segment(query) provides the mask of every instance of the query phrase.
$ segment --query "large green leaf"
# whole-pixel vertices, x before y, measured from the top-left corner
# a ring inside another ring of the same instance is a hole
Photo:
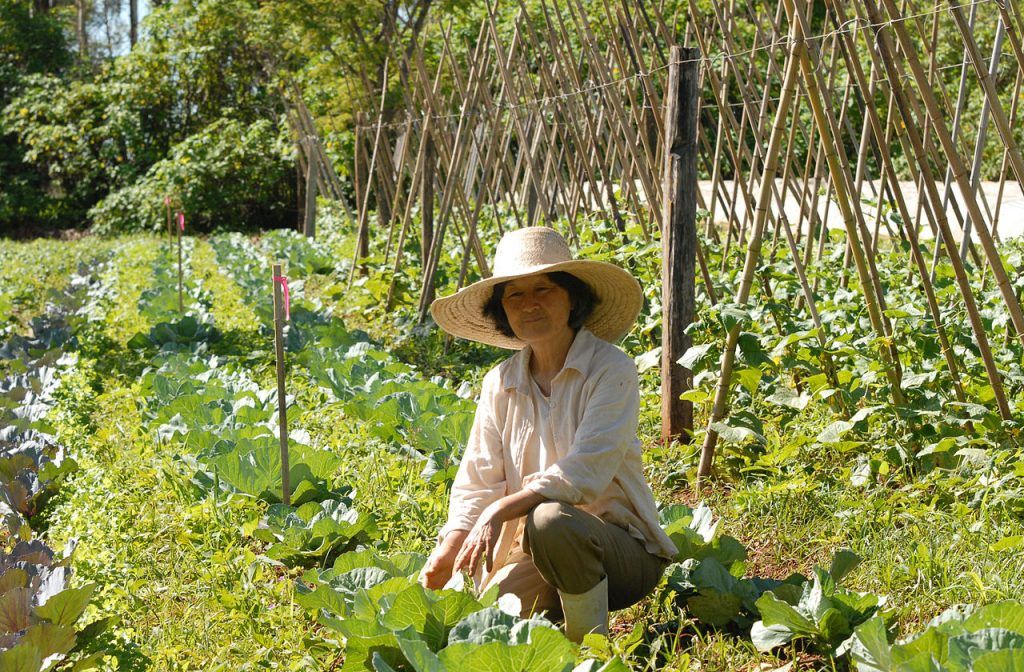
[[[766,398],[767,402],[782,406],[799,410],[803,410],[811,402],[811,397],[805,392],[799,393],[787,387],[779,386],[774,393]]]
[[[57,594],[35,609],[36,614],[41,618],[58,625],[73,625],[86,609],[95,589],[95,584],[90,584],[76,589],[67,589]]]
[[[709,343],[707,344],[695,345],[690,347],[677,362],[679,364],[685,368],[691,370],[695,370],[700,364],[706,360],[707,355],[713,345]]]
[[[861,558],[855,553],[846,549],[835,552],[828,574],[838,583],[845,577],[855,568],[860,564]]]
[[[854,640],[851,649],[851,655],[861,672],[886,672],[893,669],[893,658],[886,631],[884,620],[879,616],[874,616],[856,628]]]
[[[508,643],[513,640],[512,630],[519,619],[494,607],[490,607],[468,615],[455,625],[449,636],[449,644],[463,643],[477,645],[495,641]]]
[[[44,660],[50,656],[68,654],[75,646],[77,641],[75,630],[72,626],[44,622],[35,624],[27,630],[22,638],[20,643],[32,645],[37,649]]]
[[[852,634],[850,624],[846,617],[836,608],[828,608],[818,619],[818,628],[822,637],[827,641],[835,644],[843,641]]]
[[[971,672],[1024,672],[1024,649],[1016,648],[985,653],[978,656],[972,663]]]
[[[0,635],[7,633],[16,633],[26,629],[32,624],[31,609],[31,591],[25,587],[11,589],[0,597]]]
[[[794,638],[794,632],[785,626],[779,625],[766,626],[762,621],[758,621],[752,626],[751,633],[751,640],[755,647],[760,651],[769,651],[775,648],[789,643]]]
[[[306,503],[296,508],[280,504],[272,505],[268,510],[265,526],[254,531],[254,536],[271,544],[267,551],[268,557],[292,564],[302,564],[317,561],[322,557],[360,542],[368,541],[377,535],[376,521],[373,515],[349,508],[351,502],[345,499]]]
[[[683,505],[672,505],[659,512],[659,523],[678,549],[676,560],[680,562],[689,559],[701,559],[713,556],[727,568],[746,558],[746,548],[731,536],[718,536],[716,523],[709,508],[702,503],[695,510]]]
[[[379,657],[384,663],[393,668],[401,669],[405,661],[397,640],[393,633],[389,632],[370,636],[360,636],[354,633],[346,634],[345,662],[341,669],[345,672],[356,672],[364,670],[387,669],[380,666],[375,667],[374,661]]]
[[[420,639],[416,632],[411,628],[397,634],[398,643],[401,650],[406,659],[416,672],[447,672],[447,669],[427,643]]]
[[[839,442],[844,434],[853,428],[853,423],[842,420],[837,420],[826,427],[817,437],[817,441],[822,443],[831,444]]]
[[[572,669],[575,658],[575,646],[555,629],[541,626],[529,629],[525,643],[513,644],[498,640],[487,641],[479,644],[464,641],[452,644],[441,651],[437,656],[449,670],[473,670],[501,672],[566,672]]]
[[[779,599],[771,592],[766,592],[758,599],[756,603],[762,618],[764,625],[769,626],[778,625],[786,627],[795,633],[801,634],[812,635],[817,633],[817,628],[811,620],[791,605]]]
[[[701,621],[717,627],[723,627],[738,618],[743,607],[744,595],[752,589],[744,585],[727,571],[723,565],[714,558],[708,558],[696,564],[688,579],[698,593],[686,599],[687,608]]]
[[[1008,630],[1000,628],[984,628],[974,632],[953,637],[948,640],[949,653],[946,665],[953,670],[971,670],[973,660],[987,652],[1012,649],[1024,651],[1024,635]]]
[[[975,631],[984,628],[1000,628],[1024,635],[1024,603],[1012,600],[1003,601],[983,606],[976,610],[964,620],[963,625],[969,631]]]
[[[36,647],[29,643],[22,643],[0,653],[0,669],[4,672],[39,672],[42,665],[42,657],[40,652]]]

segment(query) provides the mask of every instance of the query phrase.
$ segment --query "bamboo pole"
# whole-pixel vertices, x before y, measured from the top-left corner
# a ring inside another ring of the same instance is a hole
[[[487,0],[489,28],[491,39],[497,54],[496,60],[500,74],[507,87],[511,88],[511,76],[509,72],[509,68],[511,61],[511,53],[506,57],[498,36],[496,21],[495,8],[492,0]],[[512,115],[519,136],[524,139],[530,137],[527,133],[517,107],[512,106]],[[530,176],[539,176],[539,170],[534,164],[532,156],[527,153],[525,157],[527,169]],[[542,197],[541,206],[544,211],[548,210],[548,203]]]
[[[866,0],[867,10],[872,20],[878,60],[886,70],[889,84],[897,107],[903,120],[901,129],[912,149],[912,154],[921,172],[921,182],[925,185],[931,202],[936,205],[941,203],[934,177],[923,146],[923,142],[918,130],[918,122],[907,100],[890,36],[881,22],[881,18],[874,0]],[[947,219],[937,206],[934,211],[936,225],[945,241],[950,241],[947,252],[964,301],[974,335],[1001,415],[1005,420],[1011,417],[1000,374],[992,356],[984,324],[981,319],[966,270],[952,246],[953,237]],[[838,8],[843,8],[843,0],[832,0]]]
[[[891,26],[898,42],[903,45],[904,56],[918,85],[919,92],[929,115],[932,119],[936,133],[953,168],[954,176],[964,198],[969,215],[975,222],[975,227],[1001,294],[1007,306],[1011,319],[1020,339],[1024,344],[1024,314],[1007,275],[998,251],[988,228],[985,224],[977,201],[970,187],[966,169],[950,136],[933,93],[927,85],[925,76],[906,30],[899,22],[893,22]],[[878,9],[873,0],[865,0],[869,14],[879,17]],[[891,15],[896,16],[892,0],[882,0]],[[1024,165],[1017,165],[1014,170],[1024,179]],[[876,35],[889,36],[884,26],[880,26]],[[998,115],[995,110],[1002,110],[996,105],[993,109],[994,121]],[[1011,158],[1011,166],[1020,161],[1019,154],[1016,160]],[[950,252],[954,257],[957,252]]]
[[[283,333],[284,309],[282,290],[287,288],[287,280],[282,273],[282,264],[279,262],[272,265],[273,304],[274,314],[275,345],[279,434],[282,486],[282,502],[286,505],[290,505],[291,501],[289,454],[287,420],[287,401],[285,380],[284,337]]]
[[[993,237],[999,240],[998,231],[999,218],[1005,189],[1008,164],[1008,152],[1004,149],[999,174],[999,183],[995,208],[993,215],[992,230]],[[1012,127],[1016,126],[1019,109],[1019,104],[1021,97],[1022,85],[1024,85],[1024,67],[1017,72],[1012,96],[1012,100],[1010,114],[1010,123]]]
[[[844,152],[838,136],[835,119],[826,112],[827,92],[821,90],[817,80],[819,73],[815,70],[802,40],[798,53],[813,115],[823,142],[830,175],[844,223],[871,323],[880,339],[879,353],[890,388],[890,393],[895,404],[903,406],[904,400],[901,387],[901,377],[893,340],[887,330],[878,298],[877,272],[872,267],[861,246],[859,228],[864,228],[863,219],[858,217],[859,209],[851,197],[849,190],[848,162],[840,159]],[[802,13],[794,8],[794,0],[784,0],[790,19],[795,21],[802,36],[806,30]]]
[[[307,238],[315,238],[316,201],[318,190],[318,177],[316,164],[317,162],[315,155],[311,155],[308,163],[308,167],[306,179],[306,197],[305,201],[303,233]]]
[[[184,229],[184,213],[180,210],[178,214],[177,241],[177,255],[178,277],[178,303],[179,313],[184,313],[183,300],[183,268],[182,264],[183,252],[183,242],[182,238]]]
[[[961,6],[954,0],[948,0],[951,13],[963,40],[969,59],[982,88],[994,124],[1009,156],[1011,167],[1019,182],[1024,188],[1024,161],[1019,150],[1008,120],[998,97],[992,75],[985,67],[985,63],[972,32],[968,26],[963,14]],[[996,40],[998,45],[1003,31],[999,29]]]
[[[943,322],[934,289],[906,203],[898,186],[892,190],[893,199],[908,238],[910,242],[911,254],[920,277],[932,320],[939,338],[941,350],[954,387],[954,391],[958,401],[965,402],[966,398],[960,378],[958,365]],[[841,36],[844,60],[857,85],[863,90],[872,88],[866,80],[865,74],[858,59],[858,55],[851,35],[846,33]],[[880,147],[888,147],[888,133],[892,125],[884,127],[873,105],[867,105],[866,110],[866,119]],[[890,155],[886,150],[881,152],[883,176],[888,176],[894,184],[899,179]],[[842,23],[844,18],[834,0],[827,0],[826,5],[836,17],[837,23]]]
[[[396,187],[390,211],[395,213],[400,211],[400,198],[403,191],[402,187],[405,180],[405,175],[410,146],[412,145],[412,117],[407,110],[406,129],[403,134],[404,140],[401,144],[395,175],[395,181]],[[384,267],[389,263],[395,229],[398,221],[393,217],[388,229],[389,233],[385,248],[383,263]],[[405,224],[405,210],[404,205],[401,209],[403,213],[403,221],[399,228]],[[411,199],[414,192],[410,192],[406,195],[407,200]]]
[[[373,143],[368,162],[363,163],[368,166],[365,176],[364,194],[358,216],[356,248],[349,275],[348,286],[351,287],[357,268],[365,272],[365,267],[357,262],[369,252],[369,234],[368,214],[371,185],[375,194],[378,207],[378,222],[390,225],[391,213],[386,210],[390,203],[394,187],[389,181],[390,176],[382,161],[377,160],[382,153],[382,140],[388,80],[387,76],[388,66],[391,61],[389,57],[384,59],[382,82],[375,126]],[[364,142],[360,151],[366,151]]]
[[[747,303],[759,258],[763,234],[771,199],[771,188],[778,165],[778,156],[785,133],[785,123],[796,92],[796,81],[799,71],[798,53],[803,47],[803,33],[794,22],[790,33],[791,49],[787,59],[784,83],[781,97],[774,121],[766,155],[767,163],[763,172],[757,208],[750,240],[748,245],[742,278],[736,301],[740,306]],[[703,444],[697,477],[699,487],[704,479],[710,476],[718,435],[715,425],[725,417],[730,389],[736,349],[741,326],[737,324],[729,330],[722,357],[719,378],[716,388],[713,406]]]

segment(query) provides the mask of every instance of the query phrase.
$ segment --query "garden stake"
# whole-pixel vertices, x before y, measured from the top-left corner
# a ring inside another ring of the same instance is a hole
[[[182,258],[182,237],[184,230],[184,213],[179,210],[177,214],[178,226],[177,236],[178,250],[178,296],[179,312],[183,312],[183,281]]]
[[[1009,156],[1011,168],[1024,189],[1024,161],[1019,150],[1010,125],[997,94],[992,73],[985,69],[985,62],[971,31],[967,26],[961,7],[952,0],[949,0],[951,13],[963,39],[970,62],[981,85],[992,120]],[[998,50],[1004,35],[1003,26],[1000,22],[996,37],[996,51],[993,55],[993,63],[998,63]]]
[[[174,237],[173,230],[173,224],[171,210],[171,200],[169,195],[165,195],[164,200],[168,238],[168,250],[170,254],[173,250]]]
[[[399,212],[399,206],[405,180],[406,167],[412,136],[412,115],[406,110],[406,127],[399,140],[400,147],[396,148],[398,156],[394,179],[396,187],[390,210],[393,213]],[[396,218],[392,217],[388,227],[388,234],[382,266],[388,266],[396,226]],[[414,192],[410,191],[407,198],[412,198]]]
[[[990,114],[994,120],[1004,144],[1004,156],[1008,157],[1019,182],[1024,179],[1024,164],[1010,130],[1012,126],[1006,117],[995,90],[993,80],[997,72],[1003,40],[1006,34],[1003,23],[998,23],[993,49],[988,71],[984,70],[984,64],[972,32],[965,27],[961,10],[958,6],[950,8],[963,38],[973,67],[983,86],[985,97],[981,113],[970,177],[971,184],[976,190],[980,180],[981,163]],[[971,222],[969,218],[965,225],[963,238],[960,251],[961,259],[965,261],[971,235]],[[989,212],[990,221],[994,220],[993,214]],[[984,191],[980,191],[981,195],[984,200]],[[983,203],[988,208],[987,201]]]
[[[603,199],[607,197],[613,220],[618,221],[619,217],[617,203],[612,194],[597,188],[598,184],[608,184],[608,179],[605,167],[600,156],[594,156],[594,152],[585,149],[588,145],[592,147],[598,142],[592,110],[583,98],[575,96],[569,99],[577,112],[572,116],[576,119],[582,118],[588,136],[582,137],[578,130],[578,123],[569,123],[568,128],[574,144],[579,147],[590,188],[588,192],[580,187],[581,198],[588,212],[594,211],[592,200],[597,199],[597,208],[603,210],[605,206]],[[573,57],[563,19],[558,11],[554,12],[559,24],[557,33],[551,19],[546,3],[540,3],[549,35],[555,35],[561,37],[552,41],[552,46],[560,66],[559,71],[565,73],[555,84],[555,90],[581,89],[582,78]]]
[[[475,226],[469,217],[470,208],[463,188],[448,188],[443,191],[438,218],[439,224],[430,249],[430,264],[429,274],[424,274],[421,297],[420,322],[424,320],[433,294],[436,269],[440,256],[446,225],[450,217],[456,233],[465,245],[471,245],[481,273],[485,277],[489,276],[488,264],[481,244],[476,234]],[[472,101],[464,99],[460,111],[453,146],[449,146],[449,135],[436,131],[432,137],[437,156],[438,165],[447,167],[445,175],[454,176],[459,174],[465,153],[469,106]],[[426,77],[427,71],[424,61],[422,46],[414,51],[416,69],[423,99],[431,109],[443,109],[437,100],[441,87],[441,76],[444,63],[443,59],[439,64],[432,84]],[[466,237],[464,237],[457,220],[449,214],[454,212],[453,194],[466,220]],[[474,63],[470,77],[473,82],[482,73],[484,62]]]
[[[348,288],[350,289],[354,280],[355,276],[362,266],[359,261],[366,251],[369,238],[368,214],[371,186],[376,183],[373,178],[376,166],[377,150],[381,129],[382,119],[379,115],[375,136],[374,149],[371,157],[367,157],[365,145],[365,141],[360,142],[355,160],[363,172],[357,169],[357,175],[363,176],[362,199],[359,205],[357,225],[357,238],[348,280]],[[383,109],[385,91],[382,91],[380,104]],[[360,140],[363,136],[362,131],[358,131],[355,139]],[[385,72],[388,64],[385,62]],[[374,189],[379,193],[380,189]]]
[[[286,505],[290,505],[290,476],[287,420],[283,326],[286,317],[290,317],[290,300],[287,278],[282,275],[282,265],[280,262],[272,265],[273,298],[278,409],[282,488],[282,502]]]
[[[566,112],[567,117],[572,120],[567,125],[573,144],[579,148],[589,184],[579,186],[580,197],[587,212],[607,209],[611,210],[611,219],[617,223],[622,220],[618,202],[610,185],[612,170],[604,164],[604,160],[613,161],[611,147],[604,155],[587,150],[588,147],[600,146],[602,139],[599,129],[603,120],[596,116],[584,96],[572,96],[567,99],[569,107]],[[579,56],[579,65],[575,62],[564,20],[556,5],[554,13],[558,21],[557,32],[545,2],[540,6],[549,35],[557,37],[550,41],[561,75],[557,81],[552,80],[553,91],[581,90],[585,79],[581,72],[585,62],[585,56]],[[586,133],[585,137],[580,134],[578,128],[581,117]],[[593,45],[585,42],[582,47],[589,52]]]

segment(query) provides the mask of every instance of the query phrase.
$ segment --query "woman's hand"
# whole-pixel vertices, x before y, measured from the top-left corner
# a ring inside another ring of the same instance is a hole
[[[503,520],[499,515],[501,500],[484,509],[462,546],[455,560],[454,571],[467,570],[472,577],[476,571],[482,556],[484,560],[484,569],[488,572],[493,565],[495,548],[501,531]]]
[[[526,488],[511,495],[506,496],[493,503],[483,511],[463,544],[462,549],[455,560],[454,571],[466,570],[474,576],[482,556],[484,560],[484,569],[488,571],[492,569],[498,539],[503,523],[520,518],[547,498]]]
[[[455,572],[465,570],[474,575],[481,559],[484,558],[484,567],[488,572],[493,567],[495,551],[503,523],[523,516],[538,504],[545,501],[544,497],[529,490],[523,490],[495,501],[482,511],[471,531],[457,530],[448,534],[431,554],[421,574],[420,582],[425,588],[440,589],[445,585]]]
[[[420,575],[420,583],[426,588],[436,590],[441,589],[452,577],[456,557],[469,534],[467,530],[455,530],[446,535],[444,539],[437,545],[429,557]]]

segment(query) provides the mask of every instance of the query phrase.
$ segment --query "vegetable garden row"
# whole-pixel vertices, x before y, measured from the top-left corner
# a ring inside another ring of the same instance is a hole
[[[176,258],[154,237],[69,243],[45,303],[31,290],[51,261],[30,244],[0,247],[5,264],[22,272],[0,290],[0,305],[13,307],[1,350],[0,498],[7,519],[0,562],[0,670],[168,669],[519,670],[733,669],[763,663],[860,670],[1000,670],[1024,668],[1024,603],[1020,602],[1024,553],[1024,464],[1017,446],[1020,426],[1000,419],[994,408],[951,401],[934,333],[903,267],[883,264],[891,318],[902,336],[920,344],[903,364],[907,407],[885,405],[884,378],[854,290],[843,288],[838,271],[823,277],[821,314],[833,339],[824,345],[792,307],[801,290],[782,251],[763,269],[774,296],[757,308],[702,303],[685,364],[697,374],[689,398],[706,411],[724,333],[742,323],[734,411],[716,428],[725,442],[723,491],[704,493],[712,507],[685,494],[696,464],[692,445],[650,446],[649,473],[662,503],[661,522],[681,552],[652,598],[621,615],[609,641],[593,635],[578,649],[541,616],[521,620],[514,598],[474,594],[467,584],[432,592],[418,585],[417,575],[446,511],[446,495],[472,422],[474,394],[488,357],[421,331],[411,339],[395,333],[402,315],[381,315],[374,297],[390,285],[371,273],[346,292],[351,237],[329,230],[321,242],[278,231],[254,240],[236,233],[185,239],[185,315],[179,313]],[[291,502],[283,505],[273,354],[270,262],[285,259],[292,304],[286,332]],[[947,519],[963,524],[948,549],[968,548],[976,585],[965,585],[920,530],[916,547],[873,558],[879,538],[895,545],[917,520]],[[648,308],[624,346],[637,360],[646,392],[643,422],[649,431],[656,418],[657,285],[650,281]],[[951,313],[949,329],[972,398],[988,399],[968,328]],[[596,229],[586,256],[607,256],[653,278],[652,247],[619,246]],[[1020,410],[1021,356],[1009,342],[999,363]],[[815,514],[814,526],[794,528],[786,552],[765,550],[764,538],[784,539],[793,518]],[[1008,328],[992,291],[987,316],[994,333]],[[729,270],[716,279],[724,296],[737,278]],[[955,292],[949,273],[940,267],[938,288]],[[822,369],[827,355],[839,373],[833,380]]]

